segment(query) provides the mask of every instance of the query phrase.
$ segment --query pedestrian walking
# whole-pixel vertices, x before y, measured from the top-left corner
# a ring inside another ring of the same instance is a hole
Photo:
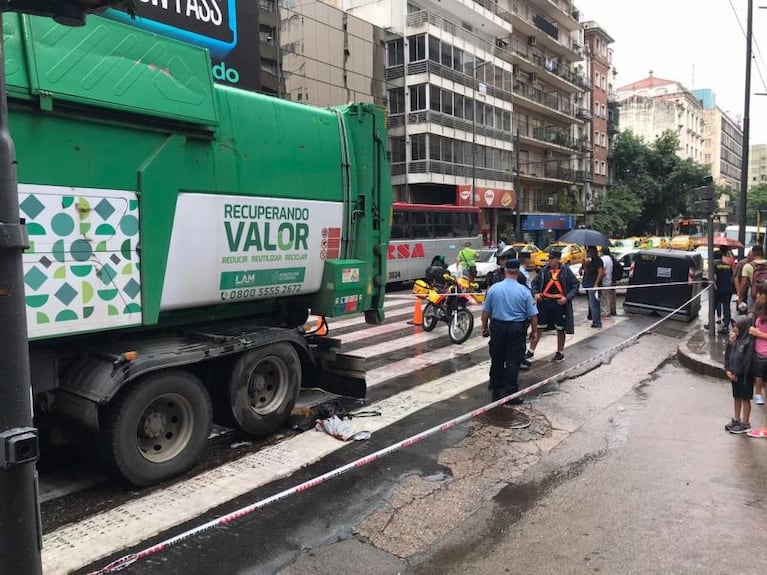
[[[602,287],[609,289],[600,290],[600,299],[602,319],[610,319],[610,317],[617,314],[617,309],[616,296],[613,282],[614,278],[615,260],[611,254],[608,246],[603,247],[601,259],[603,263],[604,271],[602,282]]]
[[[747,302],[747,307],[748,311],[753,311],[757,293],[758,284],[767,279],[767,261],[764,257],[764,252],[761,245],[755,245],[750,252],[751,260],[742,267],[741,278],[741,289],[742,291],[739,295],[739,300]]]
[[[714,272],[714,290],[715,306],[717,314],[722,317],[722,324],[720,329],[720,333],[728,333],[731,322],[731,307],[733,291],[733,269],[730,262],[729,254],[726,247],[723,246],[720,257],[715,263]]]
[[[747,255],[735,264],[733,281],[734,285],[735,293],[737,296],[737,303],[736,305],[738,313],[743,314],[747,313],[748,309],[747,303],[742,299],[742,295],[746,294],[750,286],[747,279],[743,275],[743,269],[747,263],[751,262],[753,258],[752,252],[750,250]]]
[[[754,316],[754,323],[749,329],[749,334],[755,338],[754,345],[754,353],[752,367],[754,379],[754,400],[757,405],[764,405],[764,381],[767,376],[767,283],[759,283],[756,290]]]
[[[601,313],[601,308],[598,289],[601,285],[605,272],[602,260],[599,256],[596,247],[592,246],[587,248],[587,260],[585,264],[585,269],[583,282],[583,286],[588,289],[588,296],[589,310],[592,328],[602,328]]]
[[[561,260],[561,252],[553,250],[550,254],[548,263],[534,279],[532,285],[533,296],[538,306],[539,315],[537,325],[539,331],[557,330],[557,350],[552,360],[556,362],[565,360],[564,350],[566,334],[574,334],[574,321],[572,305],[572,300],[577,296],[579,287],[578,280],[568,266],[562,265]],[[526,354],[526,359],[533,359],[540,336],[531,339],[530,348]]]
[[[750,428],[751,399],[754,393],[754,384],[751,367],[753,349],[750,345],[749,331],[752,321],[749,316],[744,315],[737,318],[733,323],[725,353],[724,367],[727,377],[731,381],[734,411],[732,421],[724,426],[725,430],[735,434],[746,433]]]
[[[503,282],[496,283],[489,289],[481,312],[482,337],[490,337],[489,345],[491,358],[490,381],[493,401],[517,392],[519,370],[524,354],[525,327],[528,320],[533,330],[533,341],[537,342],[538,333],[537,326],[538,311],[530,291],[518,282],[520,263],[518,259],[509,259],[505,265],[506,276]],[[515,404],[522,403],[521,398],[517,398],[509,402]]]
[[[516,250],[511,246],[506,246],[500,247],[496,250],[496,262],[499,268],[488,274],[486,279],[487,283],[488,290],[493,284],[501,282],[505,279],[506,275],[505,268],[505,264],[509,259],[513,259],[517,257]]]

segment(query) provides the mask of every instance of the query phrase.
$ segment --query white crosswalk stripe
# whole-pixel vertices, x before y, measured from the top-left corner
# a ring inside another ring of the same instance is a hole
[[[119,506],[65,526],[45,535],[43,556],[46,575],[66,573],[198,516],[213,508],[263,485],[285,476],[341,448],[344,444],[323,434],[307,432],[254,452],[193,477],[138,497]],[[369,327],[360,316],[329,321],[331,330],[354,328],[338,337],[347,345],[370,339],[370,344],[347,352],[374,365],[366,374],[367,386],[383,398],[369,408],[382,410],[383,417],[360,425],[374,432],[436,402],[447,399],[487,380],[489,361],[486,339],[481,337],[478,317],[471,337],[462,345],[454,345],[447,339],[447,325],[441,322],[432,333],[423,332],[422,328],[408,325],[414,299],[411,294],[396,294],[401,297],[387,297],[388,323]],[[542,361],[555,351],[556,337],[546,335],[539,345],[536,357]],[[568,345],[593,335],[593,331],[579,327],[575,336],[568,336]],[[428,374],[432,365],[445,367],[440,373]],[[386,383],[400,381],[397,392]],[[480,306],[471,306],[475,316],[479,316]],[[469,362],[454,362],[472,355]],[[581,302],[578,314],[585,315]],[[615,318],[613,325],[627,318]],[[413,374],[412,383],[406,378]],[[407,388],[402,391],[403,379]],[[452,367],[461,364],[468,367]]]

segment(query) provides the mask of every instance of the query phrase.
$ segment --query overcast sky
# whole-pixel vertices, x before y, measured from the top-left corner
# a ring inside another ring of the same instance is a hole
[[[738,24],[736,11],[745,31],[746,25],[747,0],[645,0],[641,2],[629,2],[625,0],[574,0],[584,20],[596,20],[614,39],[614,63],[617,69],[616,88],[647,77],[650,70],[658,77],[681,82],[688,89],[710,88],[715,91],[718,106],[733,116],[743,113],[745,76],[745,37]],[[760,78],[756,64],[752,68],[752,93],[767,91],[767,9],[758,9],[760,5],[767,6],[767,0],[754,0],[754,37],[762,53],[754,47],[754,57],[764,79]],[[751,144],[767,142],[767,96],[752,96],[750,118]]]

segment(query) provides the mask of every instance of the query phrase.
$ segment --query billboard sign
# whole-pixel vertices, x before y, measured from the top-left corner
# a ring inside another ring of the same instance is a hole
[[[208,49],[211,55],[213,76],[216,81],[248,90],[257,91],[261,89],[260,70],[259,34],[239,34],[239,27],[258,30],[258,17],[259,3],[252,0],[138,0],[137,5],[137,16],[134,21],[126,12],[115,9],[106,10],[102,16],[187,43]]]

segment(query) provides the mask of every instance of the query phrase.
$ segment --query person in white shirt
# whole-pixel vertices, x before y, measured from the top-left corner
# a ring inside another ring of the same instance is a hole
[[[602,281],[602,287],[609,288],[600,291],[601,312],[603,319],[608,319],[612,316],[617,315],[615,289],[613,289],[613,271],[614,267],[613,258],[609,251],[609,247],[605,246],[602,250],[602,259],[605,272]]]

